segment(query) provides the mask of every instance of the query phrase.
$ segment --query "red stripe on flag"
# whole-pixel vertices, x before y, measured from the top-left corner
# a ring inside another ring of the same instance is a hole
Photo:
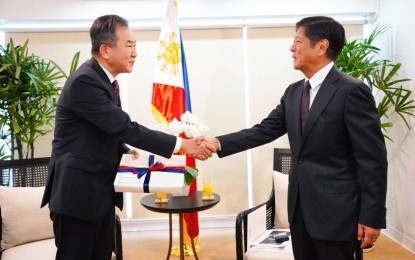
[[[187,235],[188,233],[191,238],[195,238],[199,235],[199,231],[198,214],[197,212],[193,213],[189,213],[183,214],[185,222],[190,224],[190,218],[192,218],[192,226],[190,229],[190,225],[186,225],[187,231]],[[187,166],[195,168],[196,164],[195,159],[189,156],[186,156],[186,164]],[[190,193],[197,191],[197,183],[196,178],[195,178],[190,186],[189,190],[189,194]]]
[[[166,118],[167,122],[171,122],[175,118],[180,121],[180,116],[185,112],[185,96],[184,89],[180,87],[174,87],[174,86],[157,83],[153,83],[152,105],[159,110],[159,112]]]

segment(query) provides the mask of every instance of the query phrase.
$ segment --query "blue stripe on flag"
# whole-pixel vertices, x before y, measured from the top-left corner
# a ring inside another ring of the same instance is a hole
[[[186,61],[185,55],[184,48],[183,44],[181,30],[180,32],[180,41],[181,49],[182,63],[183,81],[184,86],[186,107],[186,111],[192,112],[191,105],[190,92],[188,78],[187,70]]]

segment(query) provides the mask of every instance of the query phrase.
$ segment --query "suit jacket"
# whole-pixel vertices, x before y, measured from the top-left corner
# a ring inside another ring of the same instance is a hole
[[[351,241],[356,239],[357,222],[375,228],[386,228],[386,210],[385,206],[387,179],[387,154],[378,114],[373,96],[369,88],[364,83],[341,72],[334,66],[323,82],[310,109],[309,115],[302,134],[300,109],[304,80],[291,84],[286,90],[279,105],[260,123],[249,129],[218,137],[222,150],[217,154],[222,157],[270,142],[287,133],[292,154],[292,164],[289,179],[288,204],[289,221],[292,222],[297,201],[301,202],[306,227],[313,238],[323,240]]]
[[[51,211],[65,215],[91,221],[97,221],[116,204],[122,210],[122,194],[115,194],[113,184],[123,149],[123,144],[126,143],[131,145],[165,157],[171,157],[176,143],[176,137],[148,129],[131,120],[127,113],[115,105],[112,85],[104,71],[95,59],[91,58],[87,63],[81,65],[78,70],[69,76],[60,95],[57,106],[54,136],[48,178],[42,202],[42,207],[48,203]]]

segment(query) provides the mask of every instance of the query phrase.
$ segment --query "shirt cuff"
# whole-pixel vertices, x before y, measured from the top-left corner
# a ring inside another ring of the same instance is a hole
[[[218,142],[218,151],[221,151],[221,145],[219,139],[216,138]]]
[[[182,138],[178,137],[176,139],[176,144],[174,148],[173,153],[174,154],[178,152],[179,152],[179,151],[181,147],[182,142]]]

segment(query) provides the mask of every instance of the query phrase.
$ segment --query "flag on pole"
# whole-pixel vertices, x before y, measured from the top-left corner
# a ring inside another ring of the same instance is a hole
[[[187,111],[191,112],[191,106],[186,63],[182,39],[178,21],[178,0],[168,0],[168,5],[162,28],[160,33],[159,46],[153,83],[152,106],[152,112],[156,119],[161,123],[169,123],[175,118],[180,122],[180,116]],[[198,213],[186,213],[184,216],[186,226],[185,233],[192,238],[197,238],[199,233],[198,217]],[[195,159],[187,156],[186,165],[190,167],[195,167]],[[196,179],[191,183],[189,192],[197,190]],[[190,232],[190,217],[192,221],[192,232]]]

